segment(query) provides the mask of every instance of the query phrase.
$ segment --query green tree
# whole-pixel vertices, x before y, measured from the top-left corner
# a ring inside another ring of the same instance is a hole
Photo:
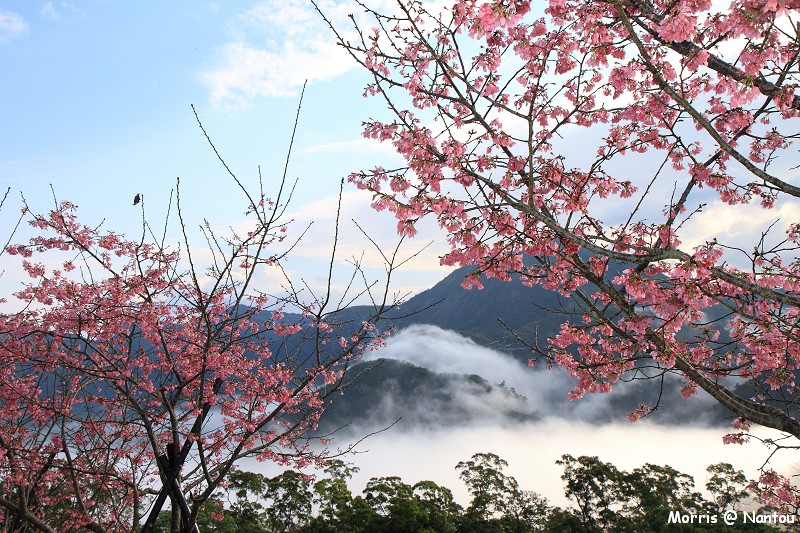
[[[287,470],[281,474],[269,479],[266,484],[264,495],[268,502],[264,513],[264,517],[268,530],[272,532],[283,532],[296,530],[307,523],[311,515],[313,495],[311,491],[311,482],[308,477],[294,470]]]
[[[303,531],[310,533],[358,533],[366,531],[365,527],[371,527],[375,520],[375,513],[361,496],[354,498],[347,485],[347,480],[351,478],[354,473],[358,472],[358,468],[352,467],[338,459],[328,461],[325,469],[326,477],[316,482],[313,488],[313,502],[317,509],[317,516],[311,519]]]
[[[581,516],[573,509],[563,509],[555,506],[548,514],[547,518],[541,529],[545,533],[585,533],[587,530],[583,523]]]
[[[466,485],[472,497],[471,501],[459,524],[459,531],[480,532],[527,532],[539,527],[543,524],[549,511],[546,499],[533,492],[520,490],[518,482],[515,478],[504,473],[508,463],[495,454],[489,453],[475,453],[470,460],[459,462],[456,466],[460,477]]]
[[[542,530],[549,532],[613,532],[617,533],[722,531],[727,532],[774,532],[778,530],[764,524],[742,523],[727,526],[717,514],[725,509],[720,504],[732,506],[746,495],[741,489],[746,481],[742,473],[725,464],[712,465],[707,470],[713,474],[707,486],[714,496],[717,503],[707,502],[694,488],[694,478],[671,467],[647,464],[630,472],[619,470],[614,465],[600,461],[597,457],[563,455],[556,463],[564,466],[565,495],[578,506],[575,510],[553,510]],[[684,516],[717,516],[717,523],[669,523],[670,512],[677,512]]]
[[[414,494],[413,487],[405,483],[397,476],[371,478],[363,492],[364,499],[377,515],[376,522],[379,531],[395,533],[413,533],[425,531],[427,519],[427,515]]]
[[[271,478],[258,473],[243,471],[237,471],[231,474],[227,494],[229,507],[225,513],[226,519],[231,518],[236,533],[265,533],[282,532],[299,530],[310,519],[312,507],[312,494],[310,490],[311,481],[295,470],[288,470]]]
[[[516,490],[507,495],[504,515],[500,519],[502,532],[521,533],[531,531],[539,531],[547,521],[551,508],[546,498],[530,490]]]
[[[455,467],[459,472],[459,476],[466,485],[472,497],[470,504],[466,512],[467,514],[483,520],[487,520],[497,514],[505,511],[507,495],[518,489],[517,481],[512,477],[506,475],[503,471],[509,464],[494,453],[475,453],[470,460],[459,462]]]
[[[565,496],[575,502],[577,506],[580,519],[585,531],[606,531],[617,527],[617,523],[621,517],[618,512],[626,498],[628,491],[624,486],[624,476],[614,465],[600,461],[598,457],[581,456],[576,458],[566,453],[555,463],[564,467],[564,473],[561,477],[565,484]]]
[[[266,507],[261,500],[269,481],[267,477],[258,473],[243,471],[235,471],[229,477],[230,481],[228,489],[229,499],[232,492],[236,499],[231,504],[227,514],[231,515],[236,523],[237,533],[268,533],[263,514]]]
[[[735,470],[731,464],[722,462],[711,465],[706,469],[710,476],[706,484],[706,488],[712,495],[714,508],[719,512],[738,509],[740,502],[748,497],[746,489],[748,481],[741,470]]]
[[[425,480],[417,483],[413,486],[414,494],[421,507],[427,515],[428,527],[433,531],[445,533],[455,532],[455,524],[463,511],[462,507],[454,501],[453,493],[449,488],[440,486],[432,481]]]
[[[226,511],[221,503],[212,499],[206,502],[198,514],[196,524],[200,530],[206,533],[256,533],[254,530],[242,530],[239,525],[236,519],[235,513]],[[169,533],[172,529],[173,519],[171,510],[166,510],[159,513],[153,528],[154,533]],[[223,516],[222,521],[215,517],[215,515]],[[264,530],[259,530],[257,533],[260,533]]]
[[[620,491],[624,498],[623,520],[619,523],[624,524],[631,531],[673,531],[687,528],[667,522],[670,511],[678,511],[684,514],[701,514],[706,503],[700,494],[694,491],[694,480],[690,475],[684,474],[669,466],[659,466],[646,463],[643,467],[637,468],[630,473],[622,472],[622,484]],[[697,530],[696,526],[688,530]]]

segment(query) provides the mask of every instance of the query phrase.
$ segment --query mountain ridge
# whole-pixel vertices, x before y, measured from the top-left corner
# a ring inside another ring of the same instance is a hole
[[[532,351],[519,338],[527,342],[544,341],[558,332],[567,315],[578,308],[571,300],[538,285],[526,286],[518,281],[506,282],[494,278],[482,279],[483,289],[464,289],[460,283],[472,269],[464,266],[453,271],[432,287],[413,296],[379,323],[379,327],[395,326],[398,331],[387,339],[389,344],[414,326],[431,326],[470,339],[477,345],[504,353],[526,366]],[[426,405],[429,411],[461,412],[466,423],[470,415],[459,405],[445,401],[439,390],[443,387],[463,389],[470,375],[476,375],[488,383],[499,388],[491,395],[477,388],[473,390],[473,403],[495,401],[497,390],[519,399],[523,398],[499,380],[489,381],[480,369],[470,373],[438,372],[430,368],[413,370],[403,364],[416,366],[414,354],[395,353],[391,364],[380,370],[370,370],[370,360],[356,364],[346,382],[343,396],[333,401],[325,418],[341,424],[346,422],[348,413],[354,415],[353,424],[366,420],[378,421],[377,411],[383,413],[381,422],[387,426],[399,417],[427,428],[432,417],[424,414]],[[655,423],[717,425],[723,424],[732,414],[708,398],[684,400],[679,391],[684,381],[677,376],[668,375],[658,384],[638,380],[628,383],[617,383],[609,395],[588,395],[582,400],[570,403],[565,397],[575,382],[561,368],[544,378],[557,381],[564,386],[537,405],[529,403],[519,408],[529,421],[552,415],[597,423],[626,420],[626,415],[636,409],[641,402],[663,406],[650,417]],[[414,390],[413,394],[394,404],[394,410],[377,407],[389,405],[386,396],[397,390]],[[369,308],[364,306],[344,310],[337,318],[353,318],[368,314]],[[496,421],[505,423],[514,418],[497,411]],[[530,378],[538,381],[547,370],[534,370]],[[486,421],[487,415],[478,408],[474,418]],[[444,426],[452,423],[453,417],[443,416],[440,421]],[[387,368],[392,369],[397,375],[390,376]],[[374,357],[381,359],[380,349]]]

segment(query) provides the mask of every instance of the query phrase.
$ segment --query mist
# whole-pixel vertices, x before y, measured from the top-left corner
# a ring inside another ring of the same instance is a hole
[[[354,495],[359,495],[371,477],[398,476],[408,485],[427,479],[452,490],[457,502],[466,507],[471,499],[454,466],[478,452],[493,452],[509,463],[506,473],[515,477],[522,489],[535,491],[548,499],[552,505],[569,506],[560,477],[564,470],[554,462],[564,454],[595,456],[627,472],[645,464],[668,465],[694,478],[696,491],[706,494],[707,466],[726,461],[753,480],[772,450],[756,441],[743,445],[724,445],[722,439],[731,427],[709,414],[715,404],[709,397],[675,398],[665,400],[664,417],[651,416],[632,424],[626,418],[627,411],[619,409],[656,382],[620,383],[613,392],[569,402],[565,396],[575,383],[562,369],[547,370],[530,368],[510,355],[477,344],[455,332],[428,325],[414,325],[392,336],[387,346],[365,355],[365,361],[386,369],[379,361],[392,360],[415,365],[444,377],[435,383],[444,389],[410,399],[402,397],[403,388],[399,382],[381,382],[359,409],[344,402],[351,415],[350,424],[334,434],[328,447],[331,452],[348,451],[340,458],[361,470],[347,483]],[[772,457],[771,466],[785,475],[800,473],[800,463],[793,452],[787,450]],[[248,460],[241,467],[274,476],[281,470],[276,466]],[[758,428],[753,432],[762,438],[780,436],[775,431]],[[481,376],[485,382],[470,377]],[[346,400],[349,390],[340,398]]]
[[[393,359],[407,362],[437,373],[448,374],[478,375],[493,384],[502,385],[525,398],[516,408],[541,418],[555,417],[594,423],[627,421],[626,416],[632,409],[624,410],[625,406],[636,405],[643,400],[654,395],[656,381],[640,381],[616,384],[609,394],[588,394],[581,400],[567,401],[567,395],[577,382],[560,366],[548,371],[541,363],[533,368],[507,353],[479,345],[460,334],[431,325],[412,325],[389,338],[388,345],[366,355],[365,360]],[[684,401],[676,392],[682,380],[669,375],[667,383],[673,387],[662,398],[662,409],[651,415],[651,421],[666,423],[677,422],[705,427],[714,422],[720,424],[722,417],[715,410],[717,402],[702,392]],[[486,407],[496,413],[504,412],[491,406],[475,406],[476,412],[482,413]],[[498,418],[495,422],[502,425],[505,421]],[[501,401],[494,396],[493,401]],[[391,399],[385,405],[391,405]],[[384,419],[392,418],[388,414]]]
[[[522,489],[534,491],[548,498],[552,505],[567,506],[561,478],[562,468],[554,463],[564,454],[597,456],[603,461],[629,471],[646,463],[669,466],[694,477],[696,490],[705,493],[706,469],[711,464],[726,462],[743,471],[750,480],[757,477],[759,467],[769,455],[769,450],[758,443],[742,445],[724,445],[721,440],[725,430],[659,425],[647,422],[596,425],[554,418],[522,424],[512,428],[479,424],[433,431],[388,431],[369,438],[357,447],[358,453],[345,459],[362,469],[349,484],[354,494],[359,494],[371,477],[397,475],[410,484],[423,480],[430,480],[450,488],[461,505],[468,505],[470,498],[455,469],[457,463],[478,452],[493,452],[509,462],[507,473],[515,477]],[[781,473],[795,473],[800,470],[790,451],[775,457],[771,464]]]
[[[704,493],[707,465],[727,461],[753,479],[771,451],[757,442],[744,445],[723,445],[722,438],[731,428],[710,414],[716,404],[709,396],[666,398],[663,416],[652,416],[632,424],[620,408],[656,382],[619,383],[610,394],[588,395],[582,400],[570,401],[565,398],[575,381],[561,369],[548,370],[531,368],[508,354],[479,345],[457,333],[428,325],[412,325],[391,337],[388,345],[364,356],[366,361],[394,360],[403,361],[445,376],[479,376],[496,387],[470,387],[471,380],[449,379],[445,390],[431,397],[415,398],[413,411],[396,394],[399,387],[383,386],[370,401],[368,417],[354,411],[352,425],[334,438],[333,446],[343,447],[379,430],[359,444],[354,455],[343,458],[361,469],[349,484],[355,495],[361,491],[371,477],[398,475],[408,484],[428,479],[452,489],[458,502],[466,506],[470,499],[454,467],[477,452],[493,452],[509,462],[508,474],[515,476],[523,489],[536,491],[557,505],[566,505],[559,466],[554,463],[564,454],[595,456],[627,471],[648,463],[670,466],[694,477],[696,489]],[[800,470],[790,451],[774,456],[772,465],[786,475]],[[453,412],[463,413],[465,408],[470,414],[457,420]],[[777,433],[764,430],[761,434],[776,437]],[[400,421],[380,432],[401,416]]]

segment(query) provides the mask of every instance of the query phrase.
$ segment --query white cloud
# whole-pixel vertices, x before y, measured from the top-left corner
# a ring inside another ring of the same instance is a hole
[[[722,244],[734,247],[741,247],[744,252],[751,253],[754,247],[762,238],[762,234],[766,233],[765,243],[774,245],[786,238],[786,230],[790,224],[800,220],[800,204],[790,200],[778,203],[774,209],[764,209],[759,204],[731,206],[718,200],[712,202],[701,212],[695,215],[681,234],[685,239],[683,248],[687,250],[715,238]],[[740,253],[725,258],[740,267],[744,256]]]
[[[393,146],[388,142],[381,142],[377,140],[369,138],[354,139],[320,144],[308,147],[299,152],[303,154],[336,154],[344,152],[354,154],[368,154],[373,156],[377,153],[388,155],[396,156],[396,152]]]
[[[723,445],[722,440],[723,431],[716,429],[676,426],[660,426],[646,422],[593,425],[574,420],[550,418],[544,420],[503,427],[488,425],[472,425],[435,431],[407,429],[400,432],[396,426],[360,442],[353,455],[346,455],[342,458],[361,470],[347,483],[354,495],[360,494],[371,477],[399,475],[405,483],[412,484],[424,480],[431,480],[452,490],[457,502],[464,506],[469,504],[470,496],[455,467],[458,462],[468,460],[474,453],[485,452],[495,453],[508,462],[507,474],[516,478],[521,489],[534,491],[548,498],[551,504],[565,507],[571,504],[564,495],[564,486],[560,477],[564,469],[554,463],[564,454],[594,456],[623,470],[630,471],[645,464],[668,465],[693,477],[696,491],[706,494],[707,466],[726,461],[742,471],[748,479],[754,479],[771,450],[756,443],[741,445]],[[785,475],[798,474],[800,468],[791,450],[773,455],[769,465]],[[262,472],[272,477],[284,469],[271,464],[246,460],[241,465],[245,470]],[[365,436],[356,430],[349,434],[336,436],[332,445],[341,449]],[[778,436],[775,431],[755,431],[761,438]]]
[[[236,17],[231,24],[232,41],[219,47],[215,64],[201,75],[201,81],[208,89],[211,103],[223,106],[237,106],[245,104],[256,97],[293,95],[306,79],[310,82],[329,80],[356,68],[357,64],[344,49],[336,44],[336,37],[312,4],[304,0],[265,0]],[[372,16],[356,3],[343,0],[318,0],[317,5],[345,41],[355,43],[361,40],[353,24],[352,16],[359,28],[370,28],[376,25]],[[369,2],[369,7],[379,13],[392,14],[399,9],[393,0],[375,0]],[[434,13],[446,8],[448,3],[439,0],[425,3],[425,8]]]
[[[0,43],[4,42],[8,42],[27,32],[29,27],[23,17],[17,13],[12,11],[7,11],[0,9]]]
[[[380,298],[386,285],[386,264],[381,252],[389,257],[398,245],[399,239],[396,234],[396,221],[390,213],[378,213],[371,209],[368,193],[350,190],[343,194],[336,252],[330,283],[328,278],[330,257],[334,247],[336,211],[338,200],[337,195],[325,195],[287,211],[282,220],[292,221],[285,242],[272,245],[268,252],[280,255],[291,248],[287,258],[282,262],[287,274],[298,287],[304,287],[305,296],[310,298],[311,292],[322,296],[330,287],[332,300],[348,302],[365,288],[364,279],[372,285],[373,296]],[[436,234],[435,222],[427,221],[420,237],[403,241],[397,254],[396,269],[392,272],[388,295],[403,298],[429,288],[450,272],[453,268],[440,266],[439,259],[445,245],[442,240],[430,245]],[[274,274],[254,282],[253,287],[277,293],[282,281]],[[252,221],[243,220],[231,225],[240,236],[252,229]],[[380,252],[361,232],[351,219],[356,220],[380,248]],[[356,304],[370,304],[367,293],[357,297]],[[353,280],[354,264],[357,260],[364,277],[357,273]],[[299,238],[310,223],[310,228]]]
[[[502,383],[527,398],[527,404],[538,414],[596,423],[607,420],[624,420],[627,412],[621,410],[621,405],[629,405],[632,398],[640,398],[647,386],[645,382],[630,383],[618,383],[609,394],[589,394],[583,400],[567,401],[567,394],[576,384],[576,380],[568,375],[564,369],[557,367],[551,370],[532,369],[519,360],[506,353],[480,345],[454,331],[444,330],[436,326],[420,324],[407,327],[390,337],[387,345],[365,356],[366,361],[381,358],[403,360],[439,373],[476,374],[494,384]],[[710,397],[702,392],[690,399],[675,402],[673,397],[664,399],[664,415],[671,420],[685,419],[686,423],[704,424],[708,421],[706,415],[713,403]],[[663,422],[660,412],[656,419]]]
[[[318,42],[308,41],[304,49],[300,49],[287,42],[279,49],[271,50],[258,47],[242,42],[227,43],[220,52],[221,65],[204,73],[201,78],[209,90],[211,103],[219,105],[243,104],[254,97],[263,96],[291,96],[307,80],[313,82],[332,78],[349,70],[343,61],[342,52],[332,45]]]
[[[367,360],[382,358],[401,359],[436,372],[467,374],[478,374],[493,383],[508,381],[509,386],[523,388],[537,372],[504,353],[479,345],[473,341],[454,332],[429,325],[411,325],[392,337],[387,346],[368,354]],[[558,385],[559,389],[563,390],[563,385]]]
[[[290,96],[307,80],[311,82],[330,79],[346,72],[356,66],[345,51],[336,45],[333,34],[310,3],[300,0],[268,0],[237,16],[232,25],[232,32],[236,38],[219,49],[216,65],[202,74],[201,79],[209,90],[211,102],[218,105],[240,105],[258,96]],[[352,3],[320,2],[320,6],[337,25],[345,26]]]
[[[387,256],[397,245],[399,239],[396,233],[397,221],[391,213],[374,211],[370,206],[369,194],[362,191],[348,191],[343,193],[341,210],[337,256],[341,262],[356,257],[361,259],[364,266],[382,269],[385,260],[371,242],[361,232],[353,222],[354,219]],[[293,220],[292,231],[297,232],[313,221],[313,231],[308,232],[299,246],[293,250],[292,257],[328,257],[331,250],[338,200],[336,196],[325,196],[289,212],[286,217]],[[439,256],[447,250],[442,238],[442,232],[438,230],[433,219],[421,222],[419,236],[413,239],[406,239],[401,246],[399,257],[404,258],[420,253],[404,265],[404,269],[436,272],[440,273],[450,271],[450,267],[442,267],[439,263]],[[434,240],[433,245],[428,246]]]
[[[703,427],[703,419],[713,400],[697,397],[666,407],[681,409],[685,416],[677,418],[694,424],[665,424],[649,419],[630,424],[620,412],[618,422],[596,424],[597,416],[619,409],[609,402],[620,392],[620,384],[611,394],[587,396],[583,401],[566,401],[565,394],[574,382],[562,370],[534,371],[506,354],[481,346],[453,332],[425,325],[407,327],[391,337],[387,346],[366,355],[367,359],[388,358],[405,360],[436,372],[478,374],[493,383],[503,382],[528,398],[527,407],[545,416],[541,420],[519,423],[497,416],[481,416],[488,408],[500,413],[510,399],[488,395],[468,398],[469,391],[455,387],[453,391],[458,401],[486,402],[474,406],[478,416],[456,427],[451,424],[440,428],[394,427],[365,441],[352,461],[362,470],[349,485],[359,492],[371,476],[400,475],[407,484],[429,479],[451,488],[462,505],[469,503],[469,497],[454,468],[455,464],[477,452],[494,452],[509,461],[508,473],[516,477],[522,488],[539,492],[558,505],[566,505],[560,476],[563,470],[554,463],[562,454],[598,456],[602,460],[629,471],[646,463],[671,466],[694,477],[697,489],[704,490],[707,465],[727,461],[753,479],[771,451],[755,442],[747,445],[723,445],[722,436],[730,431],[726,426]],[[783,474],[794,474],[799,468],[792,453],[773,456],[772,465]],[[333,444],[341,447],[350,439],[355,440],[368,433],[368,429],[357,424]],[[758,427],[754,432],[762,437],[776,437],[779,433]],[[370,406],[370,413],[386,407],[381,404]],[[448,413],[439,413],[443,420]]]
[[[63,20],[65,15],[74,15],[82,13],[73,3],[63,1],[58,3],[51,1],[47,1],[40,9],[40,14],[45,18],[51,21],[55,22]]]
[[[386,284],[386,270],[384,261],[378,250],[362,235],[350,220],[344,219],[341,224],[332,277],[331,289],[335,300],[342,298],[346,301],[364,288],[364,281],[373,285],[371,291],[374,297],[380,298]],[[328,284],[328,265],[333,243],[333,217],[322,219],[323,213],[318,213],[313,228],[291,252],[285,265],[291,277],[297,282],[301,277],[314,292],[324,292]],[[451,268],[440,266],[435,246],[421,250],[430,241],[422,239],[404,240],[399,250],[397,263],[410,259],[392,272],[388,294],[403,298],[429,288],[450,272]],[[396,247],[398,239],[394,234],[394,222],[388,214],[373,213],[366,219],[359,217],[360,224],[366,229],[388,257]],[[356,299],[355,304],[368,304],[370,300],[366,293]],[[361,271],[352,282],[356,260]],[[297,229],[306,226],[299,220],[295,220]],[[381,220],[386,226],[381,229]],[[344,298],[345,293],[349,294],[349,298]]]
[[[53,21],[57,21],[61,19],[61,15],[59,13],[56,9],[53,2],[46,2],[40,10],[41,15],[49,20]]]

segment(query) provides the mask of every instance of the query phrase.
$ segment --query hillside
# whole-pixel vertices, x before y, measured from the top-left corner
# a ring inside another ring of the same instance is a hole
[[[454,331],[482,345],[495,347],[527,361],[530,351],[512,335],[511,331],[530,342],[538,336],[541,342],[557,332],[567,313],[576,308],[575,302],[538,286],[528,287],[518,282],[505,282],[492,278],[481,278],[485,288],[467,290],[462,287],[462,282],[471,269],[466,266],[454,271],[432,287],[412,297],[398,308],[387,315],[386,323],[402,328],[415,324],[432,324],[441,328]],[[361,307],[354,307],[341,316],[366,316],[369,309]]]
[[[573,301],[538,286],[527,287],[519,283],[484,279],[484,289],[464,290],[460,284],[469,269],[461,267],[434,286],[413,297],[388,316],[385,325],[394,324],[399,331],[389,339],[391,355],[386,350],[377,352],[378,363],[371,361],[361,363],[352,369],[345,392],[335,398],[324,418],[326,429],[350,423],[356,426],[383,427],[402,417],[403,423],[424,428],[490,420],[504,424],[541,417],[553,416],[593,423],[620,422],[642,402],[652,405],[659,403],[661,408],[650,416],[651,421],[667,424],[713,425],[726,423],[730,413],[702,394],[687,401],[680,396],[681,378],[669,375],[656,382],[651,380],[617,384],[611,394],[589,395],[578,402],[565,399],[575,382],[563,370],[527,369],[530,350],[510,333],[509,328],[530,343],[537,337],[542,344],[557,332],[568,311],[575,309]],[[449,343],[438,344],[435,337],[447,335],[456,353],[450,361],[468,357],[470,351],[489,347],[471,369],[462,373],[452,370],[459,364],[436,364],[436,350],[448,349]],[[502,353],[522,364],[510,368],[508,376],[497,375],[496,366],[509,364],[501,359]],[[347,309],[340,317],[354,318],[366,313],[366,308]],[[432,330],[449,330],[441,334],[425,335]],[[456,341],[459,336],[469,339],[472,343]],[[499,401],[502,408],[488,407]],[[505,385],[509,379],[517,390]],[[421,358],[420,351],[432,352]]]
[[[380,359],[357,364],[350,372],[344,392],[334,397],[323,418],[321,432],[328,432],[350,425],[370,432],[394,424],[397,431],[414,428],[425,430],[460,426],[466,423],[495,423],[533,421],[540,418],[533,405],[529,405],[525,398],[502,384],[494,384],[475,374],[440,373],[403,361],[388,359]]]

